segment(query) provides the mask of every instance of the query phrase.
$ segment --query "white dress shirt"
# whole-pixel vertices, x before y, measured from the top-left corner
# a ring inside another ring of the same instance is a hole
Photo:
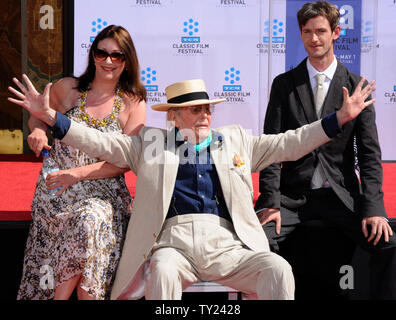
[[[307,61],[307,68],[311,85],[312,90],[315,90],[316,86],[317,86],[315,76],[320,73],[325,74],[326,76],[324,83],[324,89],[327,96],[328,89],[336,71],[337,65],[337,58],[336,60],[335,56],[333,61],[327,69],[321,72],[320,72],[313,67],[308,58]]]
[[[325,92],[326,97],[331,82],[335,73],[337,66],[337,60],[335,56],[333,61],[327,69],[321,72],[320,72],[314,68],[307,58],[307,67],[310,81],[313,92],[317,86],[316,79],[316,74],[323,74],[326,76],[323,84],[323,88]],[[322,188],[326,188],[330,187],[329,183],[325,177],[324,172],[319,162],[318,165],[315,169],[311,184],[312,189]]]

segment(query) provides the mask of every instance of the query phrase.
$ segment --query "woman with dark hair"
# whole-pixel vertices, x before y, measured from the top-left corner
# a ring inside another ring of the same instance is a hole
[[[126,186],[123,173],[128,170],[89,157],[83,152],[65,145],[57,139],[49,146],[44,123],[34,118],[29,118],[29,127],[32,132],[28,139],[29,146],[38,156],[43,148],[50,149],[50,155],[56,162],[60,170],[51,174],[45,179],[40,173],[32,205],[32,221],[26,246],[22,280],[17,299],[68,299],[76,288],[78,299],[105,299],[109,297],[111,287],[122,250],[124,239],[129,218],[132,199]],[[129,135],[137,135],[141,127],[145,124],[146,110],[146,91],[139,77],[139,66],[136,52],[130,35],[123,27],[110,25],[98,34],[90,49],[87,69],[79,78],[67,77],[60,80],[50,88],[50,104],[52,108],[65,114],[72,119],[104,132],[116,131]],[[47,189],[58,189],[56,196],[51,196]],[[24,75],[25,82],[31,86],[29,79]],[[21,83],[14,77],[14,82],[20,87]]]

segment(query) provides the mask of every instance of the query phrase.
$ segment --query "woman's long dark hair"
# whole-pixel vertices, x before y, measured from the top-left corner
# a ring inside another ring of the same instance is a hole
[[[111,38],[115,40],[125,56],[125,68],[122,73],[119,80],[119,88],[126,94],[135,96],[139,101],[143,100],[146,101],[147,97],[146,89],[140,79],[140,69],[136,51],[131,37],[128,31],[121,26],[109,25],[98,34],[92,44],[89,51],[88,65],[87,68],[83,74],[77,78],[78,83],[77,90],[83,92],[90,89],[90,85],[94,78],[96,69],[94,59],[94,52],[97,48],[99,41],[107,38]]]

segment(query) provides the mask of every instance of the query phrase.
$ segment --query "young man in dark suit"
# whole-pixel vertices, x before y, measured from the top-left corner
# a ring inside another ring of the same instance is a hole
[[[363,248],[373,253],[371,273],[371,293],[373,298],[396,299],[396,239],[387,221],[383,198],[381,154],[376,127],[374,105],[367,108],[354,120],[343,126],[343,130],[335,139],[296,161],[285,162],[271,165],[260,173],[260,195],[255,208],[273,250],[279,250],[278,242],[284,240],[300,222],[312,219],[326,220],[344,232]],[[302,40],[308,55],[297,67],[276,77],[273,82],[264,125],[264,134],[274,134],[287,131],[315,121],[338,109],[343,103],[343,90],[353,91],[361,78],[347,69],[334,55],[334,41],[340,36],[339,13],[337,7],[325,1],[305,3],[297,15]],[[360,170],[360,182],[355,170],[355,144],[357,148],[357,157]]]

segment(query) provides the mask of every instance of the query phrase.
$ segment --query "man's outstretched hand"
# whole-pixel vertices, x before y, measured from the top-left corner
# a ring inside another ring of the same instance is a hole
[[[56,121],[56,111],[50,108],[49,98],[50,88],[52,83],[47,84],[43,94],[38,93],[36,89],[27,76],[24,74],[21,76],[26,84],[26,88],[17,78],[13,78],[13,82],[18,86],[21,92],[17,90],[12,87],[8,87],[9,91],[11,91],[18,99],[8,97],[8,101],[9,101],[23,107],[33,116],[48,124],[49,126],[53,126]]]
[[[356,118],[360,113],[363,110],[368,106],[375,102],[376,99],[374,98],[367,101],[366,100],[376,88],[374,85],[375,81],[373,80],[369,83],[363,88],[363,85],[366,79],[363,77],[356,88],[351,96],[350,96],[347,88],[343,87],[343,96],[344,96],[342,108],[336,112],[337,116],[338,123],[340,127],[346,123]]]

